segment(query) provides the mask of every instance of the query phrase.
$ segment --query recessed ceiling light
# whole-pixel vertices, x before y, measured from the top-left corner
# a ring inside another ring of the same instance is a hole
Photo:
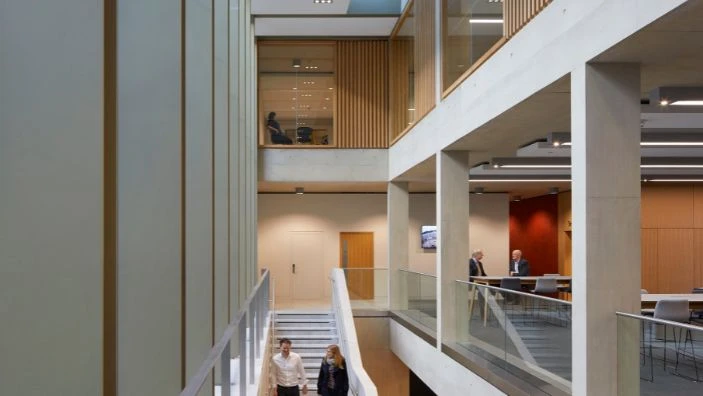
[[[316,4],[330,4],[334,1],[332,0],[313,0],[313,3]]]
[[[327,89],[332,90],[333,90],[333,87],[330,87]]]

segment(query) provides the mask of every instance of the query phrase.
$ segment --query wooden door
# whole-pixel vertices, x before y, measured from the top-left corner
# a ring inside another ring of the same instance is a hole
[[[319,231],[291,231],[289,235],[291,249],[290,276],[292,295],[293,300],[300,300],[323,299],[325,284],[324,269],[323,232]]]
[[[347,270],[345,272],[350,299],[374,299],[374,259],[373,236],[373,232],[342,232],[340,235],[340,267]]]

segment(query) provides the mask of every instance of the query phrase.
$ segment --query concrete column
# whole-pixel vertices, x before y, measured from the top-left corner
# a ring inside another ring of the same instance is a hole
[[[105,140],[103,79],[104,31],[103,1],[83,0],[68,0],[58,2],[0,1],[0,322],[0,395],[101,395],[104,375],[103,364],[103,313],[104,238],[103,221],[106,209],[104,202],[103,145]]]
[[[409,253],[409,194],[407,182],[390,182],[388,185],[388,192],[387,199],[388,205],[387,209],[388,217],[388,259],[389,267],[388,271],[390,294],[389,300],[390,309],[395,310],[407,310],[408,306],[408,295],[406,275],[399,271],[408,269],[409,265],[408,261]]]
[[[469,154],[465,151],[443,151],[437,154],[436,168],[437,192],[436,196],[438,227],[437,270],[437,309],[438,317],[437,342],[439,347],[444,343],[459,340],[465,335],[464,329],[468,322],[468,312],[465,304],[457,304],[460,295],[455,280],[460,279],[464,281],[467,277],[467,264],[469,256],[469,229],[468,225],[469,211],[468,177],[469,167]]]
[[[640,243],[640,69],[637,64],[584,64],[571,72],[572,143],[573,301],[572,353],[573,395],[596,395],[639,394],[638,357],[638,326],[627,329],[627,345],[618,345],[617,320],[615,312],[639,312],[641,275]],[[630,362],[630,370],[619,372],[618,359],[626,363]],[[626,356],[618,356],[618,348],[630,351]]]

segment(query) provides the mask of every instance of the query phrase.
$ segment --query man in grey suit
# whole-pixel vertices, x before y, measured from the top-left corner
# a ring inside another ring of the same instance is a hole
[[[529,264],[527,260],[522,258],[522,252],[519,250],[514,250],[512,253],[512,258],[509,264],[509,276],[529,276]]]

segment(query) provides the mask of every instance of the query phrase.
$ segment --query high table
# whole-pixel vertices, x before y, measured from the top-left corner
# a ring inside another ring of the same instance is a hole
[[[655,308],[657,302],[661,300],[674,299],[683,299],[689,301],[689,309],[696,310],[703,310],[703,294],[641,294],[641,309],[651,309]]]
[[[572,278],[571,276],[563,276],[529,276],[519,277],[522,285],[535,285],[538,278],[553,278],[557,279],[558,287],[570,287]],[[470,276],[470,281],[480,284],[499,287],[500,286],[501,280],[508,276]]]

